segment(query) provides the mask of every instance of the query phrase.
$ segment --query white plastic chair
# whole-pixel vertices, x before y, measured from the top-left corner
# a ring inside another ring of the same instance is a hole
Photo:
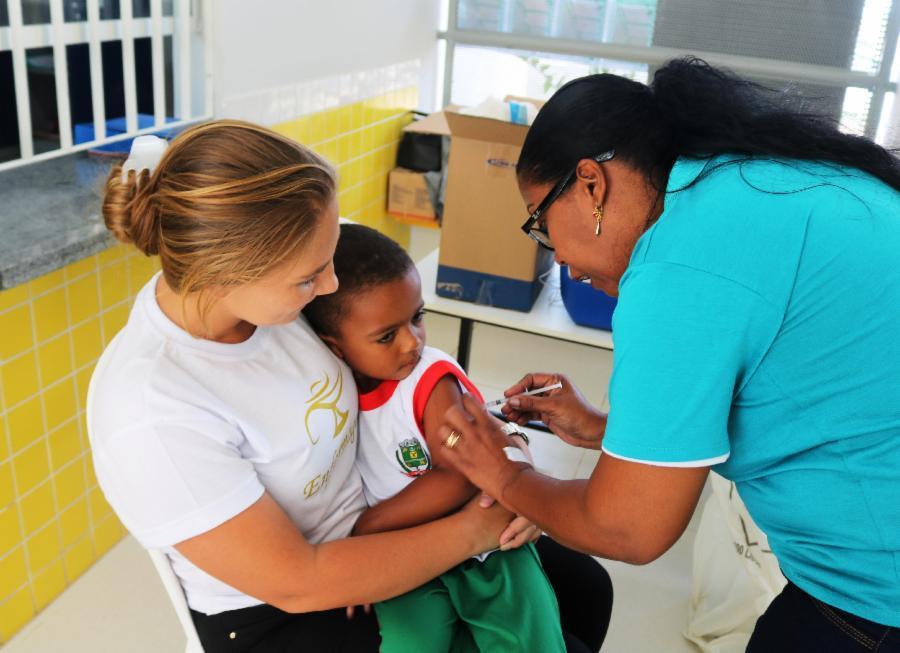
[[[168,558],[165,553],[158,549],[148,549],[149,556],[159,576],[185,634],[186,638],[186,644],[185,653],[204,653],[204,651],[193,623],[182,587],[172,568]],[[88,415],[92,415],[92,385],[88,391],[86,403]],[[88,433],[90,439],[90,420],[88,420]]]
[[[185,653],[204,653],[201,643],[190,614],[186,598],[180,582],[176,576],[165,553],[158,549],[149,549],[148,553],[157,571],[185,634],[187,640],[186,644]]]

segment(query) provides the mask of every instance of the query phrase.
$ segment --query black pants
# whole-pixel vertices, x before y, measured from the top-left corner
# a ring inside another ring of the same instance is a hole
[[[293,615],[266,604],[207,616],[192,610],[191,614],[206,653],[377,653],[380,641],[374,613],[367,615],[358,608],[352,620],[347,620],[344,609]],[[592,558],[566,548],[547,537],[543,537],[535,544],[543,565],[559,602],[562,626],[568,653],[583,653],[598,651],[606,635],[612,607],[612,585],[606,570]],[[427,634],[423,638],[423,653],[427,653]]]
[[[758,621],[748,646],[747,653],[900,653],[900,629],[877,624],[826,604],[812,597],[789,581],[781,594],[775,599]]]

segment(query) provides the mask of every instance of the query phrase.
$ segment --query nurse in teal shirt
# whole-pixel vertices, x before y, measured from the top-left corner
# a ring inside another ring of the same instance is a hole
[[[748,652],[900,651],[900,162],[893,154],[867,139],[844,134],[826,119],[792,111],[781,99],[746,81],[695,59],[671,61],[656,72],[650,87],[611,74],[584,77],[562,87],[542,109],[527,136],[517,168],[520,187],[531,214],[523,229],[594,287],[620,298],[613,318],[614,360],[608,416],[592,408],[562,374],[532,374],[507,391],[506,415],[517,422],[541,418],[563,441],[604,451],[589,481],[557,481],[505,459],[495,424],[474,401],[445,417],[450,460],[478,486],[561,542],[593,554],[640,564],[656,559],[678,539],[691,516],[710,469],[734,481],[752,517],[765,532],[789,584],[758,622]],[[544,397],[518,397],[519,392],[561,379],[564,387]]]

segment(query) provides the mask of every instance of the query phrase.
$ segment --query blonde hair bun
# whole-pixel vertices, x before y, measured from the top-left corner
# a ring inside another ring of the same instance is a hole
[[[152,174],[142,169],[139,180],[131,169],[122,180],[122,165],[114,166],[107,179],[102,211],[107,228],[121,241],[133,244],[146,255],[158,255],[166,281],[175,292],[184,295],[222,285],[237,285],[256,280],[298,253],[311,236],[321,214],[335,196],[336,172],[324,158],[300,144],[263,127],[238,120],[217,120],[186,129],[169,144]]]

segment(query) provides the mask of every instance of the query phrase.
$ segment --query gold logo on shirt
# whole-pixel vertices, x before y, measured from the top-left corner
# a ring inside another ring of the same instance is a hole
[[[333,453],[331,463],[328,469],[322,473],[315,476],[304,486],[304,499],[310,499],[326,487],[339,461],[348,447],[350,447],[356,443],[357,435],[357,428],[356,424],[352,424]]]
[[[338,405],[342,397],[343,384],[342,373],[340,368],[333,385],[329,375],[325,372],[325,379],[314,382],[310,387],[311,397],[305,402],[309,406],[305,416],[305,424],[308,437],[313,445],[317,444],[319,439],[310,429],[310,419],[313,413],[321,410],[330,411],[334,419],[334,429],[333,438],[337,437],[343,429],[347,421],[349,414],[348,410],[340,410]]]

